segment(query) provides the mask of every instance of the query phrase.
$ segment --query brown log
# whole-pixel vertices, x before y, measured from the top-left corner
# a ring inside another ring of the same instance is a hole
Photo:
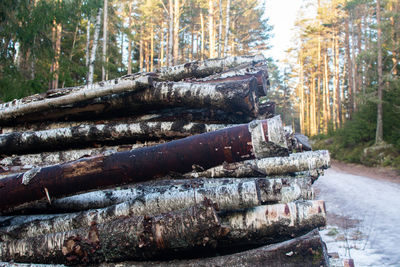
[[[199,173],[193,172],[185,175],[186,178],[195,177],[210,177],[214,178],[221,177],[253,177],[279,175],[306,171],[318,169],[327,169],[330,165],[330,158],[328,150],[320,150],[318,151],[311,151],[291,154],[287,157],[280,157],[266,158],[250,160],[228,164],[224,164]]]
[[[146,147],[126,152],[119,152],[107,156],[101,155],[67,163],[40,168],[35,168],[22,174],[10,175],[0,180],[0,210],[3,212],[24,203],[35,201],[51,197],[56,198],[80,192],[108,186],[144,181],[162,177],[170,173],[185,173],[190,171],[194,168],[208,169],[226,162],[230,163],[253,158],[288,155],[288,151],[280,117],[278,116],[267,120],[258,121],[213,132],[197,135],[151,147]]]
[[[101,224],[94,222],[90,227],[64,232],[5,242],[0,243],[0,261],[43,263],[84,264],[108,261],[117,261],[133,259],[147,259],[169,255],[175,255],[177,250],[182,252],[204,247],[214,246],[217,238],[221,233],[218,217],[212,207],[200,205],[181,211],[155,216],[134,216],[117,219],[109,223]]]
[[[219,124],[187,123],[180,121],[174,122],[155,122],[98,124],[94,125],[90,124],[83,124],[78,126],[31,132],[16,132],[5,134],[0,134],[0,154],[8,155],[17,154],[25,154],[33,152],[50,151],[68,148],[90,147],[93,143],[98,144],[117,143],[133,143],[137,141],[167,140],[176,139],[202,133],[218,130],[227,127],[227,125]]]
[[[325,226],[326,222],[326,211],[324,202],[320,200],[315,201],[299,201],[283,204],[260,206],[250,209],[244,211],[230,212],[221,215],[221,223],[229,228],[230,232],[218,242],[218,246],[229,249],[236,247],[270,244],[289,239],[303,234],[315,228]]]
[[[15,123],[15,119],[23,117],[30,117],[34,114],[41,112],[47,112],[56,108],[70,105],[94,98],[126,91],[139,91],[150,86],[152,83],[152,79],[150,75],[144,74],[137,74],[135,75],[129,75],[116,79],[104,82],[97,83],[90,85],[71,88],[71,89],[68,93],[64,93],[60,96],[56,97],[45,98],[41,97],[35,98],[30,97],[5,103],[0,105],[0,125],[11,123]],[[43,118],[36,118],[36,120],[42,120]]]
[[[120,197],[124,202],[101,209],[97,209],[74,213],[62,214],[49,218],[45,215],[42,220],[39,216],[34,216],[36,220],[19,224],[13,224],[6,227],[0,227],[0,240],[5,241],[64,231],[90,226],[90,222],[104,223],[121,216],[144,215],[153,215],[187,208],[201,202],[204,198],[212,202],[215,207],[224,212],[229,211],[240,210],[257,206],[266,203],[270,204],[279,202],[286,203],[300,199],[312,199],[311,179],[289,179],[244,179],[235,183],[223,184],[212,186],[202,187],[194,185],[194,188],[183,188],[179,190],[173,188],[168,190],[165,188],[154,188],[154,193],[143,193],[139,190],[127,192],[125,196],[115,194],[115,196],[107,196],[106,200]],[[95,199],[87,200],[95,203]]]
[[[179,81],[188,78],[200,78],[204,77],[236,67],[242,65],[247,65],[251,64],[254,65],[265,61],[265,57],[260,54],[253,56],[243,56],[227,57],[219,59],[210,59],[203,61],[195,61],[175,66],[162,68],[156,72],[161,79],[171,81]]]
[[[100,264],[100,267],[151,266],[162,266],[166,267],[171,266],[203,267],[214,266],[247,266],[290,267],[308,266],[313,267],[329,266],[329,261],[325,243],[321,239],[318,231],[316,229],[304,235],[287,241],[228,255],[187,260],[160,261],[132,262],[110,263]]]

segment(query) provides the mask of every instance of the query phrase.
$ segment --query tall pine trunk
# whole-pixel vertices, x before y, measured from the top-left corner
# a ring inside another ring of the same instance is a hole
[[[177,65],[179,60],[179,39],[180,19],[180,1],[178,0],[174,0],[174,22],[173,41],[173,61],[174,65]]]
[[[209,19],[209,50],[210,50],[209,54],[209,58],[214,58],[215,56],[215,43],[214,24],[214,2],[213,0],[209,0],[208,21]]]
[[[376,136],[375,143],[378,144],[383,142],[383,114],[382,105],[383,84],[382,61],[382,42],[381,38],[382,33],[381,26],[381,11],[380,0],[376,0],[376,10],[378,30],[377,35],[378,60],[377,64],[378,70],[378,93],[377,116],[377,121]]]
[[[128,59],[127,74],[131,74],[132,72],[132,39],[131,35],[132,21],[132,11],[133,1],[131,1],[130,3],[129,1],[129,6],[128,23],[128,27],[129,31],[128,36]]]
[[[224,46],[224,56],[227,56],[228,48],[229,29],[230,21],[230,4],[231,0],[227,0],[226,15],[225,35]]]

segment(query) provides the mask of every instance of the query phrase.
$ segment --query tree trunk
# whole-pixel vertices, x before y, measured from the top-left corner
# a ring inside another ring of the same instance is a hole
[[[204,55],[205,43],[204,34],[205,36],[204,25],[204,21],[203,14],[201,11],[200,15],[201,25],[201,58],[202,62],[204,59]]]
[[[174,255],[205,246],[210,247],[221,234],[221,230],[218,218],[213,208],[199,205],[182,211],[153,216],[135,216],[122,218],[103,224],[97,224],[94,220],[89,227],[70,231],[39,236],[31,238],[3,242],[0,251],[0,260],[7,261],[42,263],[85,264],[103,262],[117,261],[133,259],[146,259],[169,255]]]
[[[86,37],[86,50],[85,48],[86,61],[85,65],[87,69],[89,67],[90,51],[90,30],[91,22],[91,18],[89,17],[87,22]]]
[[[256,177],[263,176],[261,177],[276,175],[281,175],[317,169],[326,169],[330,167],[330,158],[328,150],[321,150],[319,151],[313,151],[290,154],[289,157],[279,157],[265,158],[253,160],[248,160],[230,164],[226,164],[198,173],[198,172],[187,174],[187,178],[195,176],[196,177],[210,177],[214,178],[223,177]]]
[[[132,12],[133,0],[131,1],[129,1],[128,6],[129,4],[129,9],[128,14],[129,12],[128,21],[128,30],[129,28],[128,37],[128,60],[127,73],[129,76],[132,72]]]
[[[169,56],[168,65],[169,67],[173,66],[174,58],[173,54],[174,40],[174,0],[168,0],[169,6],[169,33],[168,52]]]
[[[221,52],[222,40],[222,0],[219,0],[219,20],[218,37],[218,58],[221,58],[222,56]]]
[[[53,70],[53,76],[52,87],[53,89],[57,89],[58,88],[59,78],[59,64],[61,49],[62,28],[62,23],[58,23],[56,27],[56,35],[55,54]]]
[[[226,214],[221,216],[221,221],[222,225],[226,226],[230,229],[229,233],[218,242],[218,246],[233,249],[231,248],[242,246],[251,245],[270,244],[290,239],[308,232],[314,228],[325,226],[326,222],[326,216],[325,203],[320,200],[316,201],[303,201],[284,204],[280,204],[261,206],[246,210]],[[279,228],[279,234],[276,233]]]
[[[288,155],[288,150],[280,118],[278,116],[267,120],[258,121],[221,130],[189,137],[152,147],[142,148],[134,151],[115,153],[108,156],[102,155],[62,164],[41,168],[35,168],[23,174],[11,175],[0,180],[0,207],[1,211],[9,210],[21,204],[47,198],[43,191],[48,191],[52,199],[80,192],[102,187],[143,181],[165,176],[170,173],[185,173],[191,171],[195,165],[205,169],[220,165],[224,162],[232,163],[246,159],[259,158],[274,155]]]
[[[96,20],[95,29],[93,40],[93,44],[90,58],[88,76],[88,85],[89,85],[93,84],[94,68],[95,61],[97,49],[98,42],[100,30],[101,18],[102,9],[100,8],[99,8]]]
[[[104,5],[103,10],[104,8],[103,27],[103,37],[102,64],[102,80],[103,82],[106,78],[106,70],[105,63],[106,65],[107,46],[107,34],[108,16],[108,0],[104,0]]]
[[[237,185],[243,189],[242,183],[255,183],[260,204],[275,203],[288,203],[297,200],[310,200],[314,198],[314,194],[311,186],[314,178],[308,176],[302,177],[298,177],[262,178],[220,178],[216,179],[208,178],[196,178],[173,180],[158,180],[146,183],[133,184],[122,188],[109,189],[100,191],[94,191],[58,199],[53,199],[51,204],[47,201],[38,202],[31,205],[27,206],[20,210],[14,211],[14,214],[24,213],[22,214],[36,213],[61,212],[63,213],[105,208],[125,202],[140,201],[153,197],[155,200],[161,195],[168,193],[167,196],[175,194],[180,195],[190,192],[193,199],[188,201],[193,201],[211,190],[221,189]],[[15,231],[16,227],[31,221],[26,219],[19,220],[18,217],[25,218],[25,215],[13,216],[8,223],[2,221],[1,225],[14,225],[10,228],[0,228],[4,232]],[[60,215],[55,215],[49,218],[49,215],[36,215],[33,220],[49,220]],[[194,190],[199,192],[194,194]],[[245,195],[241,201],[247,197]],[[219,207],[221,210],[221,201]]]
[[[224,46],[224,56],[227,56],[229,50],[228,47],[229,34],[230,24],[230,6],[231,0],[227,0],[226,15],[225,35]]]
[[[262,266],[279,267],[283,266],[287,267],[310,266],[320,267],[321,266],[328,266],[329,261],[325,243],[322,240],[317,228],[305,235],[279,243],[232,254],[220,256],[187,260],[175,260],[168,262],[126,262],[115,264],[102,264],[101,267],[147,266],[171,266],[182,267],[186,266],[195,267],[222,266]]]
[[[348,110],[349,118],[352,118],[353,114],[353,104],[354,100],[353,89],[353,85],[352,80],[353,82],[352,63],[350,51],[349,24],[350,24],[349,20],[349,16],[347,15],[345,19],[345,49],[346,59],[347,79],[347,86],[348,90],[347,90],[349,102],[348,106]]]
[[[214,24],[214,0],[209,0],[208,18],[209,22],[209,50],[210,50],[209,54],[209,58],[215,58],[215,43]]]
[[[57,150],[67,148],[86,147],[92,143],[100,144],[112,141],[116,143],[141,141],[148,141],[162,139],[166,140],[186,137],[195,134],[219,130],[228,126],[221,124],[187,123],[177,121],[175,122],[154,122],[126,123],[92,124],[82,124],[78,126],[31,132],[15,132],[7,134],[0,134],[0,150],[9,155],[14,154],[26,154],[32,152],[39,152]]]
[[[180,20],[180,1],[178,0],[174,0],[174,22],[173,41],[173,64],[176,65],[178,64],[179,60],[179,40]]]
[[[144,29],[143,31],[144,26],[142,25],[141,24],[140,30],[140,34],[139,39],[140,37],[139,44],[139,72],[143,72],[144,53],[144,49],[143,45],[144,39],[143,41],[144,35]]]
[[[164,21],[162,21],[161,27],[160,31],[161,31],[160,50],[160,59],[158,63],[158,67],[161,68],[164,66]]]
[[[378,55],[377,63],[378,73],[378,92],[377,115],[377,124],[376,133],[375,144],[378,144],[383,142],[383,114],[382,104],[383,84],[382,61],[382,42],[381,31],[382,33],[381,24],[381,17],[380,13],[381,11],[380,0],[376,0],[376,5],[377,22],[378,28],[377,43]]]
[[[153,72],[154,66],[154,27],[152,23],[150,30],[151,30],[150,45],[150,72]]]

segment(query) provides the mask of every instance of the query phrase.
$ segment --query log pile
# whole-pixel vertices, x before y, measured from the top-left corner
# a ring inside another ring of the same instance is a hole
[[[279,116],[274,115],[275,105],[267,99],[269,83],[265,59],[259,55],[215,59],[164,68],[151,73],[139,73],[87,86],[50,90],[45,94],[32,96],[0,105],[0,263],[6,266],[14,262],[37,264],[99,264],[107,266],[117,263],[124,265],[193,266],[228,265],[319,266],[327,264],[325,247],[315,229],[325,225],[326,212],[324,202],[313,200],[312,184],[330,163],[328,151],[311,151],[306,139],[284,128]]]

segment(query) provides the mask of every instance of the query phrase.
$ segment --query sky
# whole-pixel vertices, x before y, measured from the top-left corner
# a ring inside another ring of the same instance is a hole
[[[291,30],[294,26],[294,23],[298,12],[303,2],[302,0],[266,0],[266,7],[265,14],[269,19],[269,24],[274,27],[272,32],[273,36],[270,42],[272,49],[264,52],[266,56],[274,58],[277,62],[278,66],[282,68],[283,64],[281,63],[285,57],[285,52],[290,46],[290,42],[293,35]]]

